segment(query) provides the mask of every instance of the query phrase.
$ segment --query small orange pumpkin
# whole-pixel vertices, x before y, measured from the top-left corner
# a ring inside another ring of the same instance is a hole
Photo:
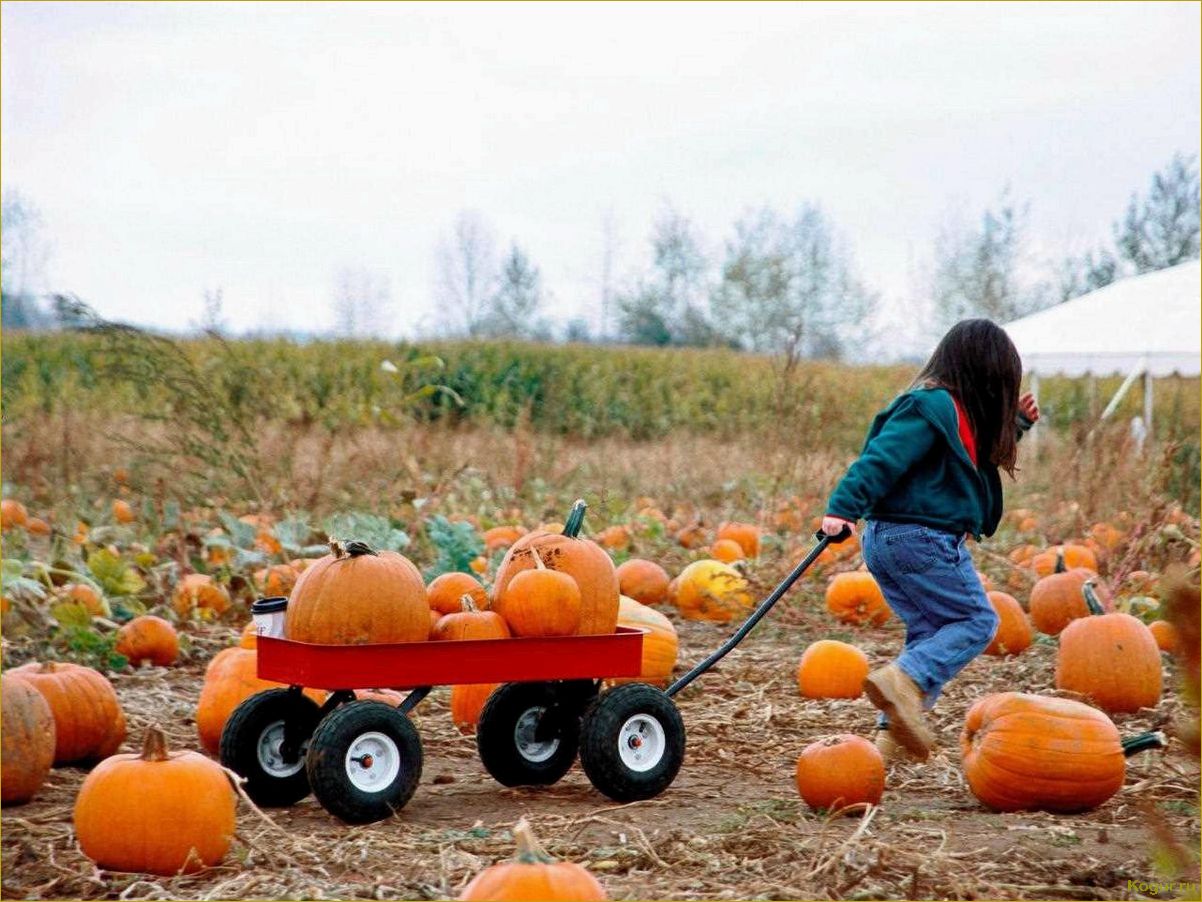
[[[1150,623],[1148,627],[1160,650],[1167,653],[1174,654],[1178,651],[1180,644],[1179,634],[1174,624],[1164,620],[1160,620]]]
[[[185,575],[176,586],[173,596],[173,608],[180,617],[187,617],[194,609],[208,609],[218,616],[230,608],[230,597],[226,588],[213,580],[210,575],[194,573]]]
[[[496,551],[510,546],[525,534],[525,529],[519,526],[497,526],[485,531],[483,535],[486,551],[489,555]]]
[[[1086,581],[1097,576],[1094,572],[1083,568],[1069,569],[1059,570],[1039,579],[1031,591],[1028,606],[1032,623],[1039,631],[1049,635],[1058,635],[1073,620],[1090,614],[1081,590]],[[1099,582],[1099,596],[1105,608],[1111,608],[1108,591]]]
[[[450,695],[450,712],[453,723],[461,733],[468,735],[475,732],[483,707],[491,695],[501,684],[495,683],[485,683],[483,684],[457,684],[452,687]]]
[[[135,667],[145,661],[157,666],[169,666],[177,660],[179,652],[179,638],[176,630],[171,623],[160,617],[152,615],[141,615],[122,626],[118,632],[115,648],[118,653],[125,656]]]
[[[762,531],[757,525],[738,522],[721,522],[718,528],[716,536],[717,540],[730,540],[739,545],[745,557],[750,558],[759,557]]]
[[[514,635],[522,637],[545,637],[574,635],[579,631],[582,606],[582,593],[575,580],[568,573],[547,569],[537,548],[531,546],[530,551],[536,565],[536,569],[519,571],[509,582],[504,592],[496,597],[493,608],[505,621]]]
[[[288,596],[295,585],[300,571],[291,564],[276,564],[253,572],[253,580],[256,587],[265,597],[273,597]]]
[[[813,808],[831,811],[848,809],[850,813],[869,805],[879,804],[885,785],[885,766],[881,754],[871,742],[853,734],[838,734],[807,745],[798,760],[796,771],[797,788],[803,800]]]
[[[993,638],[985,650],[986,654],[998,656],[1012,655],[1020,653],[1030,646],[1033,636],[1030,620],[1016,599],[1011,595],[998,591],[991,591],[986,594],[999,619],[999,625]]]
[[[124,500],[118,499],[113,501],[112,506],[112,514],[115,521],[121,524],[128,524],[136,521],[136,516],[130,505]]]
[[[694,524],[682,528],[676,532],[675,537],[676,541],[683,547],[689,549],[699,548],[705,544],[707,540],[705,530],[698,524]]]
[[[0,779],[0,800],[4,804],[23,803],[32,799],[44,782],[53,764],[56,742],[56,734],[54,716],[45,698],[26,681],[3,674],[0,678]]]
[[[511,634],[505,620],[494,611],[481,611],[476,608],[471,594],[465,594],[461,599],[461,608],[459,612],[443,615],[436,624],[431,639],[443,641],[508,638]]]
[[[839,620],[847,623],[880,625],[889,619],[891,612],[879,587],[872,575],[866,571],[850,571],[835,575],[828,585],[825,597],[827,610]]]
[[[0,524],[5,532],[14,527],[24,527],[28,520],[28,513],[26,507],[20,502],[11,498],[7,498],[0,502]]]
[[[37,517],[31,517],[27,520],[26,527],[27,531],[32,535],[45,536],[50,535],[52,530],[48,522],[41,518]]]
[[[709,554],[712,558],[728,564],[745,559],[745,554],[742,546],[737,542],[731,539],[718,539],[710,548]]]
[[[1064,544],[1047,550],[1031,557],[1031,565],[1039,578],[1066,569],[1085,568],[1091,570],[1095,575],[1098,571],[1098,563],[1096,555],[1089,547],[1079,544]]]
[[[1160,649],[1148,626],[1130,614],[1119,612],[1105,613],[1095,593],[1092,581],[1087,581],[1082,590],[1091,615],[1071,621],[1061,633],[1056,663],[1055,684],[1057,688],[1085,695],[1105,711],[1113,713],[1133,713],[1142,708],[1154,708],[1159,702],[1162,686]]]
[[[595,541],[604,548],[612,550],[620,550],[628,548],[631,542],[630,530],[624,525],[614,525],[600,531],[595,537]]]
[[[426,588],[427,602],[430,608],[440,614],[451,614],[461,611],[461,599],[466,594],[470,595],[473,603],[478,610],[486,610],[489,606],[488,596],[483,586],[472,575],[462,572],[446,572],[435,578]]]
[[[54,717],[55,725],[55,765],[105,758],[117,751],[126,736],[125,717],[111,682],[96,670],[71,663],[59,662],[31,662],[8,671],[9,675],[26,681],[44,697]]]
[[[818,699],[844,698],[849,699],[860,698],[863,683],[869,672],[869,662],[864,652],[850,644],[835,640],[823,639],[810,644],[803,652],[797,672],[799,690],[802,697]]]
[[[100,867],[109,870],[174,876],[217,864],[225,857],[235,830],[236,796],[222,766],[193,751],[170,753],[161,729],[149,727],[140,753],[114,755],[97,766],[83,782],[74,806],[74,829],[82,851]]]
[[[513,831],[517,846],[517,854],[512,861],[495,864],[478,874],[468,885],[460,896],[460,900],[544,900],[551,902],[562,900],[579,900],[585,902],[607,899],[606,894],[594,876],[580,865],[568,862],[557,862],[541,849],[524,817],[518,822]]]
[[[646,605],[659,604],[667,600],[668,585],[670,581],[667,573],[658,563],[632,557],[616,568],[616,572],[619,582],[620,593]]]
[[[82,605],[93,617],[111,617],[111,609],[106,599],[92,586],[84,583],[67,583],[60,588],[59,593],[64,600],[76,604]]]

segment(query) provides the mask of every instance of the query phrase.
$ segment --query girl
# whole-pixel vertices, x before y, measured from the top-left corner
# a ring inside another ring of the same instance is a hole
[[[905,646],[898,660],[869,674],[863,689],[880,712],[883,732],[876,741],[887,760],[901,756],[902,749],[924,760],[934,741],[922,718],[947,682],[988,646],[999,622],[964,544],[967,536],[992,535],[1003,511],[999,468],[1015,476],[1017,440],[1040,416],[1032,394],[1019,395],[1022,362],[1006,331],[987,319],[972,319],[957,324],[945,335],[910,388],[874,418],[864,448],[831,495],[821,529],[830,536],[866,517],[862,540],[863,558],[891,608],[906,625]]]

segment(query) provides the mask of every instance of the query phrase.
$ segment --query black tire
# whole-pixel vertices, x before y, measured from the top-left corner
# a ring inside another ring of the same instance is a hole
[[[659,794],[673,782],[682,764],[685,751],[685,731],[682,719],[673,701],[660,690],[645,684],[633,683],[618,686],[601,695],[585,712],[581,726],[580,755],[583,768],[593,786],[612,800],[623,803],[651,798]]]
[[[244,790],[256,804],[265,807],[286,807],[308,796],[310,789],[305,767],[305,748],[320,719],[320,709],[311,699],[294,690],[280,688],[260,692],[243,701],[229,717],[222,731],[219,752],[222,764],[245,778]]]
[[[509,683],[498,688],[487,701],[480,715],[476,737],[479,756],[488,773],[504,786],[543,786],[555,784],[570,770],[575,760],[578,746],[581,703],[568,690],[549,683]]]
[[[408,717],[388,704],[375,701],[354,701],[342,705],[323,719],[310,740],[306,761],[306,771],[315,796],[326,810],[347,823],[358,824],[374,822],[387,818],[407,804],[417,787],[422,769],[422,752],[420,736]]]

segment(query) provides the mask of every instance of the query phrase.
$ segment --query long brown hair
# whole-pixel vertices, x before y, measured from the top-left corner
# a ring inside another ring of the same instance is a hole
[[[971,319],[958,322],[946,333],[911,386],[942,387],[949,391],[962,405],[970,423],[980,455],[1010,475],[1015,475],[1017,454],[1016,417],[1022,373],[1021,359],[1007,332],[989,319]]]

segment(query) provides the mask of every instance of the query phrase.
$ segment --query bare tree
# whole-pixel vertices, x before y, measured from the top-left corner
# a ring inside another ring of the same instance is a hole
[[[387,329],[389,316],[391,312],[391,291],[388,277],[365,267],[342,267],[336,272],[333,299],[333,307],[336,333],[348,337],[376,337]]]
[[[221,336],[225,334],[228,324],[223,315],[224,297],[223,287],[212,289],[205,288],[203,293],[201,317],[196,326],[199,331],[206,334],[217,336]]]
[[[1202,201],[1196,157],[1177,154],[1163,170],[1154,174],[1147,197],[1132,196],[1124,219],[1115,225],[1114,232],[1119,256],[1139,274],[1172,266],[1186,261],[1199,258],[1200,208]]]
[[[450,237],[440,242],[436,255],[437,270],[435,292],[436,298],[450,327],[469,336],[477,336],[486,321],[490,301],[495,289],[497,274],[495,251],[496,241],[493,231],[478,213],[471,211],[462,211],[457,218]]]

